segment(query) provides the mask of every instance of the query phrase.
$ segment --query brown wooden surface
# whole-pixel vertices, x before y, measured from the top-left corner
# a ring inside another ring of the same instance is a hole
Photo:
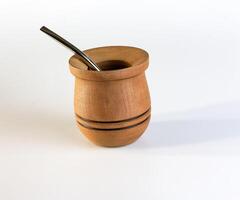
[[[133,126],[136,124],[140,123],[150,116],[151,110],[152,109],[148,109],[147,111],[142,114],[135,117],[122,120],[110,122],[96,121],[85,119],[81,117],[76,114],[76,118],[79,123],[86,127],[91,127],[101,129],[115,129],[127,127]]]
[[[132,143],[138,139],[144,132],[148,125],[150,120],[150,116],[147,120],[140,124],[126,129],[114,130],[104,131],[106,130],[99,130],[89,129],[84,127],[79,124],[78,125],[78,126],[80,130],[89,140],[98,145],[108,147],[115,147],[127,145]]]
[[[72,74],[76,77],[75,82],[75,90],[74,107],[79,128],[90,140],[97,144],[105,146],[121,146],[135,141],[144,131],[150,119],[150,96],[145,75],[145,71],[148,66],[148,55],[145,51],[138,48],[117,46],[115,47],[106,47],[96,48],[85,51],[104,71],[99,72],[87,70],[86,66],[75,56],[71,57],[69,62]]]

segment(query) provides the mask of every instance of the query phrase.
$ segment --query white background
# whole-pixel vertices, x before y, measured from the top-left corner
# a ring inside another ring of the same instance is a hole
[[[189,0],[147,1],[113,0],[58,1],[0,0],[0,199],[8,200],[19,199],[30,200],[34,199],[45,200],[83,199],[87,200],[100,199],[130,200],[134,199],[189,200],[240,199],[240,93],[240,3],[236,0],[205,0],[197,1]],[[74,78],[70,73],[68,67],[68,58],[73,54],[38,30],[42,25],[46,25],[71,41],[82,49],[111,45],[123,45],[136,46],[147,50],[150,55],[150,65],[147,74],[152,100],[152,120],[147,131],[136,143],[122,148],[104,148],[93,145],[81,135],[75,123],[73,111],[73,96]]]

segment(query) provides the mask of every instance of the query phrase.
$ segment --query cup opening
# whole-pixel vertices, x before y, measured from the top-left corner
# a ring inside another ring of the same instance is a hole
[[[84,51],[89,57],[94,60],[98,66],[103,70],[99,72],[97,71],[92,71],[88,66],[79,60],[77,55],[72,56],[69,61],[71,73],[78,79],[96,81],[111,81],[127,79],[144,73],[148,66],[149,61],[149,57],[147,52],[141,49],[135,47],[119,46],[108,46],[106,47],[101,47],[90,49]]]
[[[96,64],[101,68],[101,70],[105,71],[112,70],[117,70],[127,68],[131,66],[128,62],[120,60],[106,60],[108,61],[103,61]]]

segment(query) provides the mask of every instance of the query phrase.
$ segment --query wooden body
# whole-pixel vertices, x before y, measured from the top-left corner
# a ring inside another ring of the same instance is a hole
[[[150,119],[151,105],[149,92],[145,75],[145,71],[148,66],[148,54],[142,49],[131,47],[114,46],[110,47],[103,47],[86,50],[85,53],[93,59],[100,67],[103,71],[100,72],[87,70],[86,65],[80,61],[76,55],[69,59],[71,73],[75,76],[75,88],[74,107],[78,126],[83,134],[90,140],[96,144],[103,146],[107,146],[111,147],[127,145],[135,141],[144,131],[147,127]]]

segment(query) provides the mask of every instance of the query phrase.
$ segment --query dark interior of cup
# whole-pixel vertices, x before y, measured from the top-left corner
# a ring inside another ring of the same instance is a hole
[[[101,70],[105,71],[110,70],[114,70],[123,69],[131,66],[130,64],[124,61],[120,60],[106,60],[108,61],[104,61],[96,64],[101,68]]]

